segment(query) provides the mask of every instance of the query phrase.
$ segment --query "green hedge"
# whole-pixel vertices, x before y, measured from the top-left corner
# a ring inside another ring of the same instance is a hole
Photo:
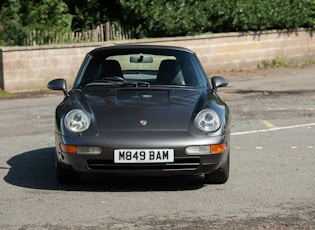
[[[149,37],[186,36],[206,33],[259,31],[275,29],[280,30],[292,30],[300,27],[315,28],[315,0],[108,0],[104,1],[98,0],[83,1],[79,0],[38,0],[34,1],[16,0],[1,0],[0,5],[0,45],[24,45],[34,41],[38,44],[43,42],[50,41],[69,33],[71,30],[82,31],[93,29],[98,25],[110,21],[114,21],[121,25],[127,30],[136,31],[137,38]],[[31,41],[25,42],[26,38],[29,33],[37,35]]]
[[[206,0],[202,1],[188,0],[176,0],[172,1],[160,0],[119,0],[124,12],[124,24],[128,24],[131,26],[136,26],[140,37],[173,36],[199,34],[209,32],[231,32],[240,31],[244,32],[249,31],[257,31],[275,29],[294,29],[300,27],[314,27],[315,0],[219,0]]]

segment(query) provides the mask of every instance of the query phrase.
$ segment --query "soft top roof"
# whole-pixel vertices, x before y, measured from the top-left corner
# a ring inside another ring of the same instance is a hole
[[[196,54],[194,52],[186,48],[182,47],[170,46],[150,45],[115,45],[111,46],[108,46],[97,48],[89,52],[90,55],[93,56],[111,55],[119,54],[138,53],[144,52],[153,53],[165,53],[170,52],[170,53],[178,51],[180,52],[184,52],[192,54]]]

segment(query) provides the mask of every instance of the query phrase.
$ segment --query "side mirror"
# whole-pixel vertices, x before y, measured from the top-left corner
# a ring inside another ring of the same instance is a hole
[[[224,87],[228,85],[228,80],[226,78],[219,76],[213,76],[211,79],[211,83],[214,90],[215,90],[220,87]]]
[[[68,96],[67,87],[66,80],[64,79],[57,79],[50,81],[47,86],[49,89],[54,90],[62,90],[66,96],[67,94]]]

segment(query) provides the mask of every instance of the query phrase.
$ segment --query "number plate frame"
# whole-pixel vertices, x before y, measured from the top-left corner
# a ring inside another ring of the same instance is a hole
[[[174,149],[118,149],[114,150],[114,163],[163,163],[174,162]]]

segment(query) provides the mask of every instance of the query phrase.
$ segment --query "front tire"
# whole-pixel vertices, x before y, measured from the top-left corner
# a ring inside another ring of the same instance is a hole
[[[217,169],[214,171],[210,173],[205,174],[205,182],[208,184],[222,184],[226,183],[229,177],[229,162],[230,162],[229,158],[230,158],[228,154],[228,157],[226,161]]]
[[[75,184],[80,182],[81,176],[79,173],[76,173],[69,170],[64,167],[62,167],[60,163],[57,163],[56,166],[56,175],[57,179],[60,184]]]

